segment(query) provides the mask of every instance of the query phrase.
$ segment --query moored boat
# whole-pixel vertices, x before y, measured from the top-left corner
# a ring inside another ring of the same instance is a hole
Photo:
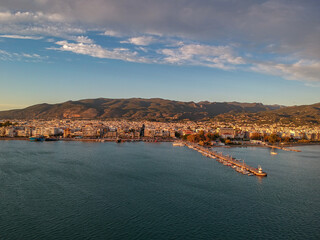
[[[258,167],[258,172],[255,172],[255,175],[260,176],[267,176],[267,173],[263,172],[263,171],[260,165]]]
[[[40,136],[36,137],[30,137],[29,140],[33,142],[40,141],[40,142],[45,140],[43,136]]]
[[[172,146],[173,145],[174,146],[178,146],[182,147],[185,145],[181,142],[173,142]]]
[[[277,155],[278,153],[274,151],[274,150],[273,148],[270,152],[271,155]]]
[[[45,141],[58,141],[60,139],[54,138],[45,138]]]

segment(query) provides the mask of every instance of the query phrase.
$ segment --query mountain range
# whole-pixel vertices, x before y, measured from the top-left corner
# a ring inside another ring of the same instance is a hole
[[[53,104],[49,104],[45,103],[31,106],[23,109],[4,111],[0,111],[0,120],[9,119],[42,119],[46,120],[55,119],[116,119],[139,120],[162,121],[195,120],[213,120],[230,122],[233,121],[240,121],[249,123],[270,124],[277,122],[288,124],[300,125],[313,124],[320,124],[320,103],[309,105],[287,107],[278,105],[264,105],[260,103],[219,102],[210,102],[206,101],[198,102],[189,102],[175,101],[157,98],[147,99],[137,98],[123,99],[119,99],[97,98],[99,99],[87,99],[76,101],[68,101],[63,103]]]
[[[65,118],[96,119],[117,119],[140,120],[166,121],[185,120],[185,119],[194,120],[210,119],[221,114],[254,113],[276,110],[283,108],[278,105],[264,105],[260,103],[219,102],[211,102],[205,101],[196,103],[194,102],[187,102],[167,100],[158,98],[146,99],[138,98],[120,99],[97,98],[99,99],[87,99],[76,101],[69,101],[57,104],[48,104],[46,103],[34,105],[23,109],[4,111],[0,111],[0,119],[61,119]]]

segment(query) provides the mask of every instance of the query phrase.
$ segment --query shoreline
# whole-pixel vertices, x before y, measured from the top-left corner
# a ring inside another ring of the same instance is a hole
[[[85,139],[63,138],[65,139],[59,139],[55,141],[66,141],[66,142],[70,141],[89,142],[115,142],[118,140],[116,139],[107,139],[107,138],[89,139],[91,138]],[[180,141],[177,139],[120,139],[122,143],[123,142],[171,142]],[[268,146],[259,144],[256,145],[252,144],[246,144],[244,145],[236,145],[214,146],[208,146],[208,148],[238,148],[257,147],[272,148],[272,146]],[[313,146],[320,145],[320,142],[312,142],[308,143],[293,143],[286,145],[288,144],[281,146],[274,146],[277,148],[287,148],[303,146]],[[29,141],[29,138],[21,137],[0,137],[0,141],[15,141],[13,140],[20,141]]]
[[[66,138],[61,138],[63,139],[59,139],[51,141],[45,141],[48,142],[53,142],[64,141],[69,142],[73,141],[86,142],[115,142],[118,140],[116,139],[109,139],[105,138],[89,139],[91,138],[85,139]],[[172,139],[119,139],[121,143],[124,142],[173,142],[176,140]],[[29,138],[21,137],[0,137],[0,141],[16,141],[14,140],[21,141],[29,141]]]
[[[260,145],[251,145],[247,144],[249,145],[234,145],[216,146],[212,146],[212,148],[235,148],[240,147],[238,148],[255,147],[272,148],[272,146]],[[288,145],[278,146],[274,146],[277,148],[284,148],[304,146],[313,146],[320,145],[320,142],[312,142],[310,143],[296,143]]]

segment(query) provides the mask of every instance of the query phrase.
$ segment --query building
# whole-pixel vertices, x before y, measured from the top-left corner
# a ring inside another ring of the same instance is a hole
[[[219,134],[221,138],[226,138],[224,139],[228,138],[232,139],[235,138],[236,133],[235,129],[231,128],[220,128],[219,130]]]

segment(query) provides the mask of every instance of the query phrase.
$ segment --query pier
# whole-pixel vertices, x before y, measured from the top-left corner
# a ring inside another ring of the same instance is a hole
[[[204,147],[195,144],[185,143],[184,141],[184,145],[203,154],[205,156],[215,159],[220,162],[224,164],[224,165],[231,166],[236,169],[236,171],[249,175],[254,175],[263,177],[267,176],[267,173],[262,171],[262,169],[260,166],[257,168],[252,167],[242,161],[232,157],[232,156],[222,154],[214,151],[210,151],[210,150]]]

